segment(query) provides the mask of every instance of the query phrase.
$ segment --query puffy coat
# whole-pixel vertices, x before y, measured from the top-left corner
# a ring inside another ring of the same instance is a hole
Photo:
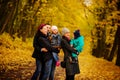
[[[71,63],[69,57],[71,57],[72,52],[73,53],[77,53],[75,49],[70,46],[70,42],[71,41],[67,40],[68,39],[63,36],[61,43],[61,48],[63,49],[64,55],[64,59],[66,62],[66,69],[65,67],[66,71],[66,74],[69,75],[74,75],[80,73],[79,64],[77,63]]]
[[[32,55],[32,57],[39,59],[42,61],[46,61],[52,59],[53,57],[52,52],[54,52],[58,53],[58,49],[52,47],[49,40],[47,36],[42,33],[43,32],[38,31],[35,36],[34,39],[33,43],[34,51]],[[47,52],[41,52],[41,48],[45,48],[49,51]]]
[[[82,36],[79,37],[75,39],[72,39],[70,43],[70,44],[74,45],[73,46],[79,53],[82,52],[84,44],[84,37]]]

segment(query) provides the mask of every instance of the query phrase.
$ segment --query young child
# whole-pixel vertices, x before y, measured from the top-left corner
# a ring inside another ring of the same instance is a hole
[[[84,37],[80,35],[80,30],[75,30],[74,35],[74,39],[72,39],[70,43],[72,47],[74,47],[78,52],[78,54],[72,53],[72,63],[77,63],[78,59],[78,56],[80,52],[82,52],[84,44]]]
[[[52,46],[60,49],[61,39],[61,37],[59,33],[58,34],[58,30],[57,26],[52,26],[51,29],[52,32],[51,37],[51,44]],[[60,64],[58,56],[58,53],[52,52],[54,59],[56,62],[56,66],[59,66]]]

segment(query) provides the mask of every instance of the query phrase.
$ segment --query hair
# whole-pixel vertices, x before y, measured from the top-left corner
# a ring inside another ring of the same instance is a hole
[[[46,27],[46,24],[41,24],[38,26],[38,30],[42,29],[45,25]]]

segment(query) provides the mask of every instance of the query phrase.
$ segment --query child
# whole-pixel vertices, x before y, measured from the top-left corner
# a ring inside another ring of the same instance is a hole
[[[74,47],[78,52],[78,54],[72,53],[72,63],[77,63],[78,59],[77,56],[78,56],[81,51],[82,53],[82,51],[84,44],[84,37],[80,35],[80,30],[75,30],[74,35],[74,39],[72,39],[70,43],[72,47]]]
[[[52,26],[51,29],[52,32],[51,37],[51,44],[52,46],[60,49],[61,39],[61,37],[59,33],[58,34],[58,30],[57,26]],[[54,59],[56,62],[56,66],[59,66],[60,64],[58,56],[58,53],[52,52]]]

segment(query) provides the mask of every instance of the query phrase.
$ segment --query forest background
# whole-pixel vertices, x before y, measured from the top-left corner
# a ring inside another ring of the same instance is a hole
[[[33,50],[32,41],[33,43],[33,38],[37,30],[38,26],[42,23],[47,23],[51,25],[55,25],[58,26],[60,32],[63,27],[66,27],[70,29],[72,35],[73,31],[77,29],[80,29],[81,34],[85,37],[85,47],[84,47],[87,52],[85,53],[95,56],[95,57],[105,59],[105,60],[112,61],[115,65],[120,66],[120,1],[118,0],[66,0],[0,0],[0,62],[0,68],[1,72],[5,72],[9,70],[16,69],[21,65],[25,65],[29,63],[33,62],[33,60],[31,56]]]

